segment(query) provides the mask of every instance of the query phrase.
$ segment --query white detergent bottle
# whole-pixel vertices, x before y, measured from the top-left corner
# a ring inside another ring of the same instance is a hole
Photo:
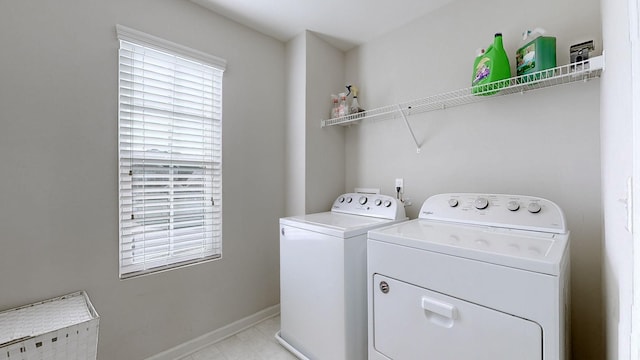
[[[338,116],[340,117],[345,116],[349,114],[349,110],[347,102],[347,97],[346,93],[339,93],[339,97],[340,101],[338,109]]]

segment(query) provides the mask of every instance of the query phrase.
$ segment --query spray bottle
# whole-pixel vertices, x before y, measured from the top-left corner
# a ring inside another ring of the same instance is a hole
[[[351,92],[353,92],[353,96],[351,104],[349,108],[349,114],[354,114],[365,111],[359,106],[358,97],[358,93],[359,89],[355,86],[351,85],[347,85],[346,87],[348,91],[347,97]]]

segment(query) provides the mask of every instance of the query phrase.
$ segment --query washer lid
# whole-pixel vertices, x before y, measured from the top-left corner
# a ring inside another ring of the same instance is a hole
[[[368,235],[369,239],[376,240],[419,249],[526,270],[552,275],[559,275],[564,255],[568,246],[569,234],[560,234],[475,225],[458,224],[432,220],[417,219],[370,231]]]
[[[280,224],[285,225],[334,236],[347,238],[364,234],[371,229],[389,225],[406,219],[396,220],[392,220],[374,217],[339,213],[333,212],[318,213],[289,217],[280,219]]]

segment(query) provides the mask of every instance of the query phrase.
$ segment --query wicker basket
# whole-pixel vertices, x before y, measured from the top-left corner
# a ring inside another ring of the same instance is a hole
[[[0,360],[73,360],[96,359],[97,351],[99,317],[85,292],[81,291],[60,297],[5,311],[0,312]]]

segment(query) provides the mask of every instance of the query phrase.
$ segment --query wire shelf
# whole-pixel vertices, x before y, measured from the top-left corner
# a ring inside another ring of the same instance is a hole
[[[345,116],[321,121],[321,126],[325,127],[337,125],[345,126],[354,124],[364,120],[381,120],[394,118],[399,114],[405,118],[409,115],[438,110],[479,102],[494,97],[526,92],[532,90],[589,80],[600,77],[604,67],[604,55],[579,62],[573,63],[542,71],[485,84],[470,87],[394,105],[390,105]]]

